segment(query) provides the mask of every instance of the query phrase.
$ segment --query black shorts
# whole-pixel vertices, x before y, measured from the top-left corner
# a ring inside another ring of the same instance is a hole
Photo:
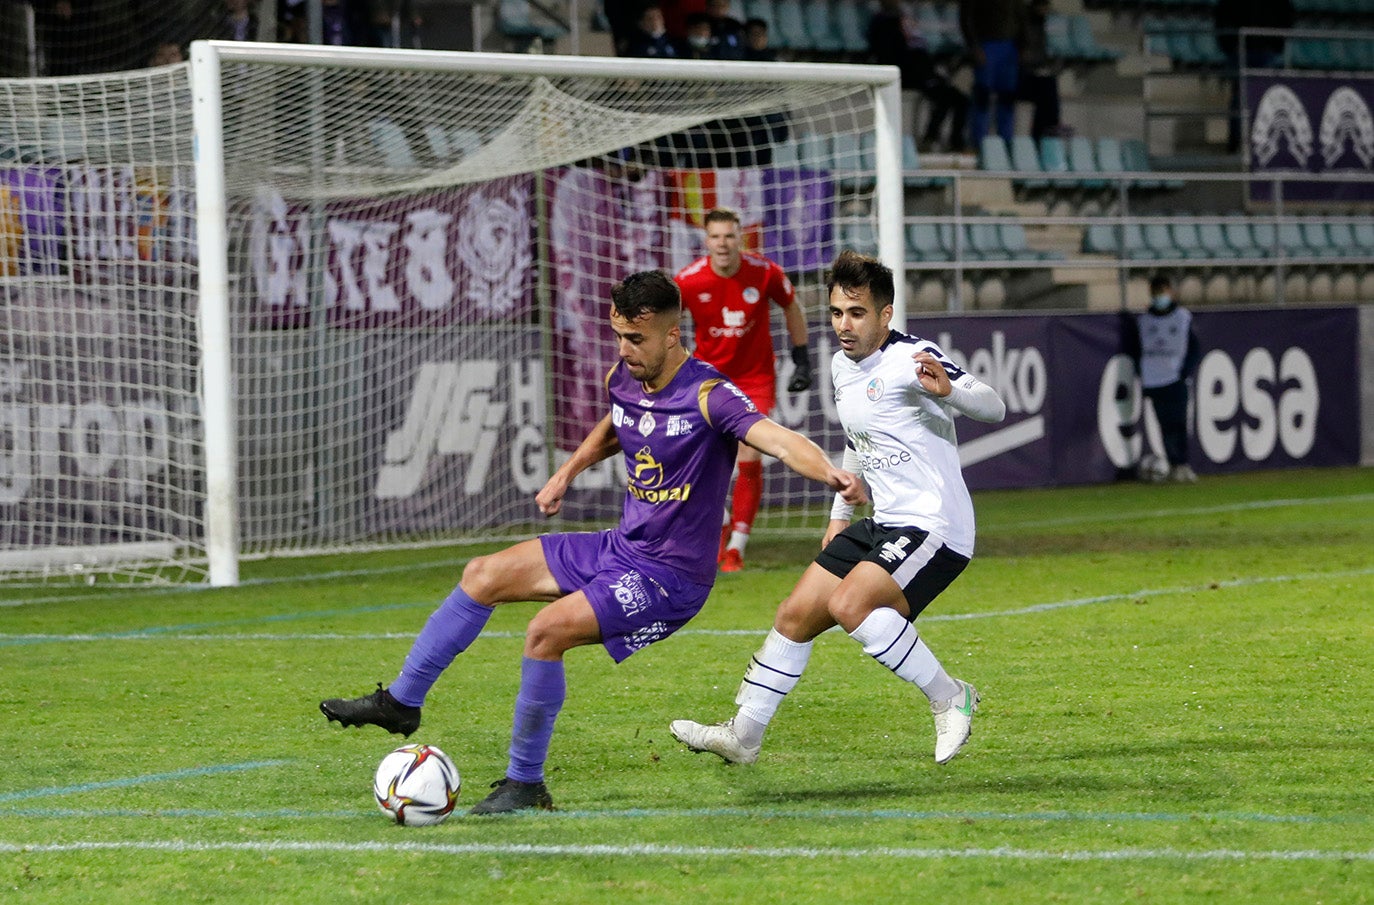
[[[950,550],[939,538],[917,527],[890,528],[879,525],[870,518],[852,524],[832,540],[815,559],[816,564],[842,579],[860,562],[873,562],[887,571],[902,590],[910,608],[909,620],[913,620],[968,566],[969,558]]]

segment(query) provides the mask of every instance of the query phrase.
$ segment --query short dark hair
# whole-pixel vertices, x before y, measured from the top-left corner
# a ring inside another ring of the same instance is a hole
[[[827,276],[827,297],[831,294],[837,285],[847,293],[868,287],[875,304],[875,311],[881,311],[884,307],[894,304],[895,295],[893,271],[874,257],[849,250],[841,252],[832,265]]]
[[[1151,278],[1149,285],[1150,292],[1154,293],[1164,289],[1172,289],[1173,285],[1172,281],[1167,275],[1159,274]]]
[[[741,219],[738,213],[731,208],[718,207],[710,210],[705,216],[704,221],[704,225],[708,226],[712,223],[717,222],[728,222],[737,224],[741,224]]]
[[[665,312],[679,312],[681,307],[681,296],[677,284],[661,270],[647,270],[630,274],[622,281],[615,284],[611,290],[612,305],[616,313],[628,321],[633,321],[647,314],[657,314]]]

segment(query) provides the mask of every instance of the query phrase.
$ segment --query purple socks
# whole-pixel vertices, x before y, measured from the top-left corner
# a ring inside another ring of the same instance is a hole
[[[518,782],[535,783],[544,781],[544,768],[556,718],[565,700],[566,686],[563,661],[541,661],[526,657],[522,659],[520,690],[516,701],[507,777]]]
[[[406,657],[399,676],[387,689],[400,704],[415,707],[422,706],[427,693],[458,653],[462,652],[481,633],[494,608],[477,603],[460,586],[455,588],[445,601],[429,618]]]

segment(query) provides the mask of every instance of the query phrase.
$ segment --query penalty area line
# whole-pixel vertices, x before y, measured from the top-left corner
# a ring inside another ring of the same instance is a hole
[[[276,840],[253,842],[202,842],[176,839],[160,841],[98,841],[26,844],[0,841],[0,853],[55,854],[108,851],[135,851],[177,854],[216,852],[295,853],[390,853],[452,855],[492,855],[546,857],[689,858],[700,859],[730,858],[780,860],[799,859],[885,859],[930,860],[955,859],[1060,862],[1180,861],[1187,862],[1305,861],[1332,862],[1374,862],[1374,851],[1276,850],[1137,848],[1057,851],[1015,848],[775,847],[692,846],[651,844],[512,844],[412,842],[323,842]]]

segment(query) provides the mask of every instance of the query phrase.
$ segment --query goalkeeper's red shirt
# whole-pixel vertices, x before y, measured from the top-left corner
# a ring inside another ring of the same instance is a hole
[[[764,413],[771,410],[775,392],[774,352],[770,327],[770,301],[784,308],[794,303],[795,289],[780,266],[761,255],[743,252],[739,270],[731,277],[721,277],[712,270],[709,257],[702,257],[675,275],[684,306],[692,316],[696,341],[695,355],[715,367],[751,397]]]

